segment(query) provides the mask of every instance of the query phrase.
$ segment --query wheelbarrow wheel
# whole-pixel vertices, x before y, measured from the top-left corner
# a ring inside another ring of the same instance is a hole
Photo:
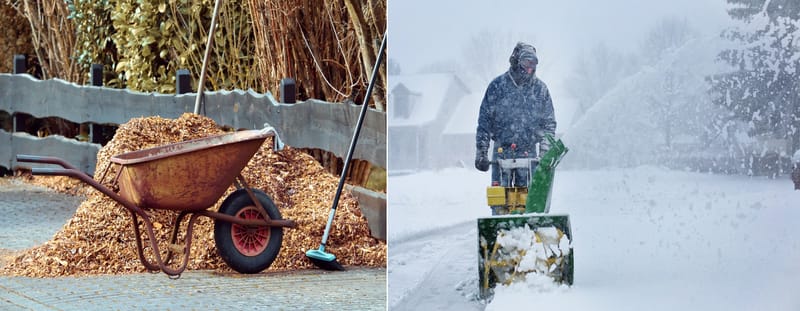
[[[219,254],[226,264],[238,272],[247,274],[258,273],[269,267],[277,256],[281,248],[283,232],[282,227],[265,227],[245,226],[215,219],[214,230],[214,236],[217,249]],[[248,219],[264,219],[264,215],[251,199],[245,189],[239,189],[227,197],[220,206],[219,212],[241,218]],[[279,211],[269,196],[260,190],[252,189],[253,193],[265,210],[266,216],[273,220],[282,219]]]

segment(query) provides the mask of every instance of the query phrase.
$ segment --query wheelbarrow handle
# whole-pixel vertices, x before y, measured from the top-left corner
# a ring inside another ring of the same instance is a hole
[[[69,174],[69,171],[65,169],[59,168],[31,168],[31,172],[33,175],[52,176],[65,176]]]
[[[142,209],[132,202],[127,200],[107,187],[99,183],[89,176],[60,158],[47,156],[17,155],[17,162],[26,162],[52,164],[57,164],[64,168],[31,168],[31,173],[34,175],[67,176],[77,179],[89,185],[114,200],[118,202],[127,209],[143,217],[146,213]]]
[[[16,157],[17,162],[41,163],[50,164],[54,164],[59,165],[67,169],[73,169],[77,170],[77,168],[62,159],[56,157],[46,156],[40,156],[19,154]]]

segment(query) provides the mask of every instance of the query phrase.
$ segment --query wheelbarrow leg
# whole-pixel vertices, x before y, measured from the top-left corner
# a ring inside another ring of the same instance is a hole
[[[186,234],[185,239],[185,245],[182,251],[183,253],[183,259],[180,265],[177,269],[173,270],[174,272],[173,276],[177,275],[179,277],[182,272],[186,269],[190,255],[191,249],[191,245],[193,229],[194,225],[196,221],[200,215],[192,213],[187,224]],[[169,274],[166,270],[170,268],[165,264],[162,268],[165,272]],[[171,258],[173,252],[171,249],[168,253],[168,258]],[[181,224],[177,221],[175,224],[176,228]],[[174,231],[177,232],[177,230]]]
[[[143,244],[140,231],[139,230],[137,213],[132,212],[133,225],[137,244],[137,250],[139,258],[142,263],[148,270],[155,271],[161,270],[166,274],[172,277],[177,276],[178,278],[185,269],[188,263],[188,260],[191,247],[191,239],[193,226],[196,220],[199,215],[193,213],[190,218],[187,230],[186,243],[183,260],[180,266],[176,268],[172,268],[167,266],[162,259],[160,251],[154,233],[152,223],[146,215],[142,215],[146,230],[152,251],[153,251],[156,263],[149,262],[144,254]]]
[[[143,244],[141,238],[141,233],[139,229],[139,223],[137,215],[135,212],[131,211],[132,222],[133,222],[134,235],[136,239],[137,249],[137,254],[141,262],[145,267],[149,271],[160,271],[160,266],[150,263],[145,257],[143,251]]]
[[[171,262],[172,257],[175,252],[172,245],[176,246],[177,238],[180,228],[180,224],[184,217],[190,212],[185,211],[179,212],[179,214],[174,223],[171,238],[169,244],[169,251],[165,260],[165,263],[168,264]]]
[[[91,186],[115,201],[130,212],[137,245],[137,252],[140,260],[147,270],[154,271],[162,271],[170,276],[179,276],[185,269],[188,262],[188,258],[191,247],[191,242],[192,228],[199,214],[192,214],[188,224],[186,240],[186,246],[183,251],[184,257],[182,264],[176,269],[168,267],[163,260],[156,239],[153,229],[153,224],[145,210],[122,197],[117,193],[99,183],[95,180],[63,160],[55,157],[47,157],[28,155],[16,155],[17,162],[24,162],[54,164],[59,165],[63,168],[32,168],[31,172],[35,175],[69,176],[78,179]],[[144,253],[142,238],[142,234],[139,228],[139,215],[142,218],[149,241],[155,257],[155,263],[148,261]],[[167,260],[171,259],[171,254],[167,256]],[[177,236],[176,231],[172,235]],[[180,223],[180,218],[176,225]]]

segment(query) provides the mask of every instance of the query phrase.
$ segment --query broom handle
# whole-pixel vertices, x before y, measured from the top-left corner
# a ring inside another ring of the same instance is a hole
[[[201,102],[203,98],[203,90],[206,78],[207,64],[209,59],[213,41],[215,31],[217,22],[217,18],[220,6],[221,0],[215,0],[215,4],[212,15],[212,19],[209,31],[206,48],[201,68],[200,78],[198,84],[197,91],[197,95],[195,103],[194,113],[199,115],[200,111]]]
[[[377,60],[372,72],[363,102],[362,107],[350,145],[344,164],[339,183],[336,191],[328,221],[327,222],[322,241],[322,247],[326,244],[330,229],[345,181],[347,173],[350,163],[367,110],[369,101],[375,82],[379,68],[383,58],[387,40],[387,35],[384,33]]]

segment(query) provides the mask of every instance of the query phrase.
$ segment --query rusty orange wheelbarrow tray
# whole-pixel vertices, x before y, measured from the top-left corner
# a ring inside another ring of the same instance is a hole
[[[268,137],[275,135],[273,130],[247,130],[202,138],[122,154],[112,157],[99,182],[60,158],[28,155],[17,155],[17,162],[56,164],[62,168],[31,168],[32,175],[69,176],[83,181],[117,202],[130,212],[140,260],[147,270],[163,272],[171,276],[178,276],[186,269],[191,249],[192,229],[199,215],[214,218],[214,238],[220,256],[232,268],[241,273],[257,273],[267,268],[276,258],[281,246],[284,227],[296,228],[295,221],[283,219],[273,201],[262,191],[250,188],[240,173]],[[153,221],[146,211],[153,209],[180,212],[174,223],[166,257],[162,257],[154,232]],[[145,256],[139,224],[141,218],[156,262],[149,261]],[[101,185],[111,164],[120,166],[111,188]],[[181,222],[185,216],[189,216],[183,245],[176,244]],[[224,200],[217,212],[210,210],[232,184],[238,188]],[[183,259],[178,267],[171,267],[170,263],[173,253],[182,253]],[[112,191],[119,185],[119,193]],[[276,145],[279,138],[275,136]]]

